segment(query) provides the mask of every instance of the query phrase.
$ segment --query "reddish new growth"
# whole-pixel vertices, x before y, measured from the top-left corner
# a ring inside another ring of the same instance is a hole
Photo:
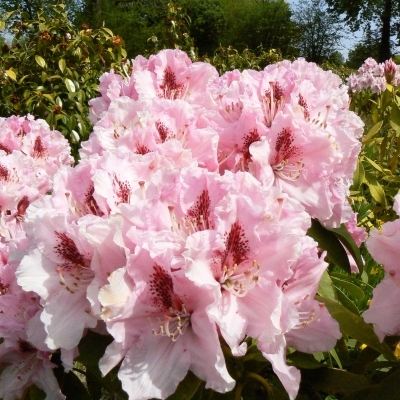
[[[211,201],[209,195],[208,190],[203,190],[201,194],[199,195],[195,204],[188,210],[187,215],[191,220],[192,223],[194,224],[198,231],[208,229],[213,229],[213,224],[210,218],[211,212]]]
[[[0,143],[0,150],[2,150],[8,155],[9,153],[10,155],[12,151],[6,146]]]
[[[166,140],[167,140],[170,132],[164,123],[160,121],[157,121],[156,124],[156,128],[159,134],[160,138],[163,144]]]
[[[42,142],[41,137],[38,136],[35,141],[34,143],[33,152],[33,157],[36,158],[40,158],[45,156],[45,152],[46,150]]]
[[[302,95],[300,93],[299,95],[299,99],[298,103],[303,109],[304,118],[308,121],[310,119],[310,115],[308,106],[306,101]]]
[[[59,232],[55,231],[55,235],[60,241],[60,243],[54,247],[55,253],[59,255],[66,262],[61,266],[64,268],[69,269],[73,266],[77,265],[84,266],[85,262],[84,257],[80,253],[75,244],[73,240],[67,236],[64,232]]]
[[[159,97],[168,99],[173,100],[180,98],[184,86],[183,84],[179,85],[176,82],[176,78],[175,73],[168,66],[164,72],[162,84],[160,86]]]
[[[150,152],[149,148],[146,146],[138,144],[136,144],[136,147],[134,152],[135,154],[139,154],[144,155]]]
[[[102,216],[105,214],[100,210],[96,201],[93,196],[94,192],[94,185],[91,185],[87,191],[85,197],[84,203],[93,215]]]
[[[0,180],[7,182],[8,181],[10,177],[10,173],[8,169],[4,166],[1,163],[0,166]]]
[[[283,161],[287,161],[290,157],[296,156],[300,154],[299,148],[293,145],[294,139],[294,135],[289,128],[284,128],[278,135],[275,146],[276,155],[275,156],[275,165]]]
[[[243,261],[247,259],[247,254],[250,250],[249,243],[246,237],[245,232],[242,226],[237,222],[232,224],[229,234],[226,231],[225,236],[225,243],[226,249],[222,257],[221,262],[221,270],[225,267],[231,268],[235,265],[239,265]]]
[[[262,140],[256,128],[255,128],[247,134],[243,139],[243,145],[240,151],[243,155],[243,161],[244,161],[246,165],[251,159],[251,155],[249,151],[249,148],[251,144],[257,141],[258,141]]]
[[[181,304],[175,304],[179,301],[174,293],[172,277],[161,267],[156,264],[153,266],[154,272],[150,275],[150,279],[149,284],[151,293],[154,297],[154,306],[163,311],[168,311],[172,308],[176,310],[181,308]]]
[[[18,344],[19,350],[23,353],[31,353],[36,351],[36,349],[29,343],[28,342],[21,339],[18,340]]]
[[[128,182],[122,182],[115,176],[114,178],[118,186],[118,190],[117,190],[116,194],[120,200],[118,203],[128,203],[129,205],[131,193],[131,188]]]

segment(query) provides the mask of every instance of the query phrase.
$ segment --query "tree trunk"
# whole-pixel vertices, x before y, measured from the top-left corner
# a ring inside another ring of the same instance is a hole
[[[392,0],[385,0],[384,8],[383,12],[381,16],[381,20],[382,24],[379,51],[379,62],[383,62],[391,57],[390,33],[391,27]]]

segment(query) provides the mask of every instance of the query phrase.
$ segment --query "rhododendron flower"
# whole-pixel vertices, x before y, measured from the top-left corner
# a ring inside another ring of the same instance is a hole
[[[400,288],[400,269],[398,261],[400,254],[400,250],[398,245],[400,234],[400,219],[383,224],[380,231],[376,230],[371,231],[370,236],[366,243],[368,250],[374,259],[384,267],[386,274],[382,282],[377,285],[373,292],[373,297],[368,310],[364,312],[363,317],[366,322],[373,324],[375,331],[381,342],[387,334],[396,335],[400,334],[400,319],[398,311]],[[399,214],[400,194],[396,194],[393,209]]]
[[[100,301],[104,304],[103,317],[106,321],[109,332],[115,337],[115,343],[110,345],[100,363],[102,372],[106,373],[124,357],[118,375],[123,387],[130,399],[166,398],[175,391],[178,384],[186,375],[189,369],[206,383],[206,387],[225,393],[233,388],[234,382],[227,372],[223,355],[220,347],[216,326],[206,312],[207,308],[215,299],[212,291],[197,286],[180,273],[169,269],[172,246],[159,257],[151,257],[152,252],[141,248],[135,255],[131,255],[126,269],[118,270],[110,276],[110,283],[100,291]],[[157,239],[158,246],[162,243]]]

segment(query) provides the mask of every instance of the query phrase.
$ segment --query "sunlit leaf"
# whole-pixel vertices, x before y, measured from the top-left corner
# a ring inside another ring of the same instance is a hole
[[[347,308],[332,300],[317,296],[316,295],[316,300],[325,304],[332,317],[338,321],[341,331],[347,335],[348,335],[360,342],[369,346],[384,355],[389,360],[395,361],[396,359],[394,355],[386,343],[381,343],[375,333],[371,325],[367,324],[361,317],[351,312]]]
[[[64,73],[66,66],[66,61],[64,59],[60,59],[58,63],[59,68],[62,73]]]
[[[65,77],[64,82],[67,88],[70,93],[74,93],[76,90],[75,86],[72,80],[68,78],[66,78]]]
[[[35,55],[35,58],[36,62],[40,67],[45,68],[46,64],[46,61],[39,55]]]
[[[371,128],[367,134],[363,139],[363,141],[364,143],[369,141],[378,133],[381,128],[383,124],[383,121],[379,121]]]
[[[13,70],[9,69],[10,70],[6,70],[5,72],[9,78],[10,77],[12,80],[16,81],[16,74]]]

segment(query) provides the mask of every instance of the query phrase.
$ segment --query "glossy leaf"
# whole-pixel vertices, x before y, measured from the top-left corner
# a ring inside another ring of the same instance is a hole
[[[58,63],[59,68],[62,73],[64,73],[66,66],[66,61],[64,59],[60,59]]]
[[[185,399],[189,400],[193,397],[199,388],[202,381],[195,375],[190,371],[189,371],[186,376],[179,384],[174,394],[168,397],[168,400],[181,400]]]
[[[328,394],[334,395],[338,394],[349,394],[355,391],[369,388],[373,385],[372,381],[363,376],[345,371],[336,370],[325,368],[321,369],[315,370],[302,370],[302,380],[313,387],[313,388]],[[362,397],[358,398],[362,400]]]
[[[10,70],[6,70],[5,72],[9,78],[10,77],[12,80],[16,81],[16,74],[13,70],[9,69]]]
[[[311,228],[309,228],[307,234],[318,242],[318,246],[323,250],[327,250],[329,261],[330,261],[347,272],[351,274],[351,269],[348,257],[346,252],[342,244],[335,233],[331,231],[326,228],[317,220],[313,219]]]
[[[316,295],[316,300],[325,304],[332,317],[337,320],[340,326],[341,332],[378,351],[382,354],[389,360],[395,361],[395,358],[392,352],[386,343],[381,343],[373,330],[372,325],[368,324],[359,316],[348,310],[347,308],[332,300],[317,296]]]
[[[344,289],[355,298],[360,302],[364,299],[365,295],[364,291],[359,287],[353,283],[346,280],[335,278],[337,277],[331,276],[332,281],[336,284],[335,285],[340,287]]]
[[[315,359],[313,355],[304,353],[297,351],[295,351],[287,356],[287,363],[288,365],[292,365],[298,368],[303,369],[314,369],[325,368],[326,366]]]
[[[67,88],[70,93],[74,93],[76,90],[75,86],[72,80],[68,78],[66,78],[65,77],[64,82]]]
[[[363,141],[364,143],[369,141],[379,132],[382,127],[383,123],[383,121],[379,121],[371,128],[367,134],[363,139]]]
[[[368,388],[356,391],[342,398],[342,400],[360,400],[358,399],[367,400],[396,400],[400,399],[400,371],[396,371],[384,379],[378,384]]]
[[[337,236],[340,241],[346,248],[353,257],[356,263],[360,273],[362,273],[364,266],[363,260],[360,253],[359,249],[350,233],[348,231],[344,224],[340,224],[342,225],[338,228],[331,228],[330,230]]]
[[[46,61],[39,55],[35,55],[35,58],[36,62],[40,67],[45,68],[46,66]]]

